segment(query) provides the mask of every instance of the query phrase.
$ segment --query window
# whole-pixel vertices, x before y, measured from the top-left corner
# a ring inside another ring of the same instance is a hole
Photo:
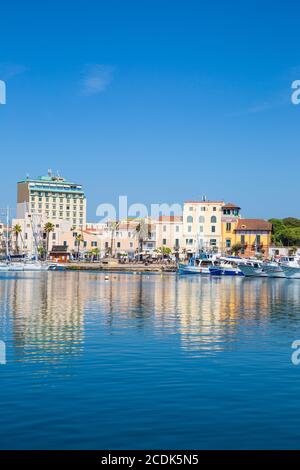
[[[226,223],[226,231],[229,232],[231,231],[231,223]]]
[[[216,223],[217,221],[217,220],[216,216],[212,216],[211,219],[211,223]]]
[[[177,234],[179,231],[179,226],[177,224],[176,229]]]
[[[121,243],[119,242],[117,242],[117,248],[121,248]]]
[[[163,245],[167,245],[167,240],[165,239],[163,239]]]
[[[199,229],[200,233],[204,232],[203,231],[203,226],[201,225],[200,224]]]
[[[216,227],[215,226],[211,226],[211,232],[214,233],[216,232]]]
[[[201,211],[203,212],[207,210],[206,209],[205,207],[201,207]]]
[[[218,209],[215,207],[213,207],[213,211],[216,211]]]
[[[191,206],[189,207],[189,211],[193,212],[191,211],[193,211],[193,207]]]
[[[166,232],[167,230],[167,228],[165,224],[163,227],[163,232]]]
[[[188,233],[191,233],[192,231],[192,226],[189,225],[188,228]]]
[[[217,243],[216,239],[210,239],[210,246],[216,246],[217,244]]]
[[[187,223],[193,223],[193,217],[192,216],[188,216],[187,219]]]
[[[245,245],[245,235],[241,235],[241,244],[244,245]]]
[[[199,219],[199,223],[205,223],[205,217],[204,216],[200,216]]]
[[[231,240],[230,239],[226,239],[226,248],[230,248],[231,246]]]
[[[178,247],[179,247],[179,243],[180,245],[179,240],[180,239],[175,239],[175,246]]]

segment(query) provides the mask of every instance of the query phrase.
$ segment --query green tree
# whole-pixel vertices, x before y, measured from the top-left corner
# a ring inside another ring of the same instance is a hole
[[[300,219],[289,217],[284,219],[269,219],[273,226],[272,231],[272,242],[277,246],[300,246]]]
[[[13,230],[12,230],[15,236],[16,248],[16,252],[19,253],[19,237],[21,237],[21,240],[23,243],[22,238],[22,228],[20,224],[16,224],[13,228]]]
[[[169,257],[172,253],[172,252],[171,248],[164,246],[157,248],[158,255],[159,253],[162,257],[167,256]]]
[[[90,253],[92,260],[98,260],[99,258],[100,252],[99,248],[93,248],[90,252]]]
[[[144,241],[149,238],[151,237],[151,232],[149,223],[146,222],[143,218],[137,225],[135,231],[136,238],[138,239],[139,253],[141,254],[143,250]]]
[[[119,229],[120,223],[117,221],[110,221],[109,223],[108,221],[108,226],[111,233],[111,242],[110,251],[110,255],[113,256],[114,250],[116,233]]]
[[[233,254],[233,255],[237,256],[244,247],[241,243],[237,243],[233,245],[232,244],[231,251]]]
[[[84,241],[83,235],[82,234],[78,234],[75,239],[76,240],[77,248],[77,259],[79,259],[80,247],[81,243],[85,242]]]
[[[46,257],[48,257],[49,251],[49,247],[50,233],[54,232],[55,228],[54,224],[50,222],[47,222],[44,227],[44,232],[46,235]]]

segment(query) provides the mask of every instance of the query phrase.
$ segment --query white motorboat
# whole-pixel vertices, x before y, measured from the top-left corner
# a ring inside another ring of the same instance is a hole
[[[300,258],[295,256],[290,256],[292,257],[285,257],[281,259],[281,267],[286,278],[291,279],[300,279]]]
[[[49,265],[41,263],[42,262],[25,262],[24,265],[24,271],[28,271],[33,272],[37,271],[39,272],[44,271],[48,271],[49,269]]]
[[[19,272],[24,271],[24,263],[20,262],[12,262],[8,264],[8,271],[13,272]]]
[[[7,272],[9,271],[9,267],[7,263],[0,263],[0,272]]]
[[[244,260],[246,261],[239,263],[239,267],[244,276],[249,277],[267,277],[267,273],[263,271],[263,262],[258,260]]]
[[[276,262],[268,262],[263,264],[263,270],[267,275],[268,277],[277,278],[284,278],[286,277],[284,272],[280,263]]]
[[[199,256],[194,256],[189,260],[188,264],[179,263],[178,268],[180,274],[193,274],[210,275],[210,268],[214,266],[216,257],[215,255],[206,254],[202,254]]]

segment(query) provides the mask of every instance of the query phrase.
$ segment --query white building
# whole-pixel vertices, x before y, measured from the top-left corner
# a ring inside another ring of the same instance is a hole
[[[222,208],[225,204],[224,201],[208,201],[204,197],[202,201],[187,201],[184,203],[183,216],[183,244],[187,253],[194,253],[200,250],[221,250],[222,244]]]
[[[76,183],[68,182],[63,178],[58,176],[53,176],[50,170],[47,176],[42,176],[35,179],[26,178],[26,179],[18,182],[17,187],[17,219],[24,219],[26,214],[38,216],[44,220],[54,223],[59,223],[62,221],[66,221],[78,228],[84,229],[86,225],[86,199],[85,194],[81,185]]]

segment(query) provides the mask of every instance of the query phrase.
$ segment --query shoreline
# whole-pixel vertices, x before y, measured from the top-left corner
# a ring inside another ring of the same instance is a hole
[[[110,263],[106,264],[98,263],[69,263],[67,264],[61,264],[68,271],[88,271],[111,272],[167,272],[177,272],[177,267],[173,265],[166,265],[160,264],[154,265],[134,264],[124,264]]]

